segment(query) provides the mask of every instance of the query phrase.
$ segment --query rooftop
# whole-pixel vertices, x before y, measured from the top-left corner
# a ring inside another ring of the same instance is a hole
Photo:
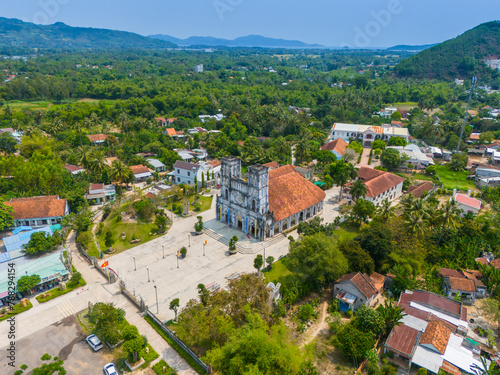
[[[408,128],[388,127],[384,127],[371,125],[351,124],[339,123],[335,123],[332,128],[332,131],[350,131],[359,132],[372,131],[379,134],[401,136],[409,136]]]
[[[474,281],[474,280],[467,279],[463,277],[450,277],[448,278],[450,285],[451,290],[456,290],[466,292],[472,292],[472,293],[476,292],[476,287]]]
[[[382,287],[378,288],[374,285],[374,281],[367,275],[360,272],[354,272],[342,276],[342,277],[335,282],[336,284],[345,282],[350,281],[354,284],[359,291],[368,299],[377,293]]]
[[[106,140],[107,139],[107,135],[103,134],[95,134],[91,135],[87,135],[91,142],[102,142]]]
[[[416,345],[417,338],[419,333],[417,330],[405,325],[400,325],[394,327],[386,341],[385,345],[392,351],[394,351],[406,357],[411,357],[414,349]]]
[[[427,181],[426,181],[417,185],[413,185],[408,188],[408,192],[413,194],[416,198],[421,198],[424,194],[426,192],[431,192],[434,187],[434,185]]]
[[[404,182],[405,178],[398,176],[388,172],[381,171],[366,167],[363,166],[359,168],[358,175],[363,182],[367,188],[367,196],[373,198],[398,185]]]
[[[147,167],[143,165],[136,165],[128,167],[132,170],[132,171],[134,175],[140,174],[142,173],[146,173],[150,172],[150,169]]]
[[[342,139],[338,138],[334,140],[327,143],[321,147],[321,150],[335,151],[339,153],[340,155],[344,155],[346,148],[347,145],[348,147],[348,143]]]
[[[449,329],[442,323],[438,321],[431,321],[427,326],[420,340],[420,345],[425,345],[425,346],[438,351],[442,354],[445,353],[449,338],[451,333]]]
[[[53,196],[43,196],[23,198],[12,198],[9,202],[5,202],[5,205],[13,207],[14,211],[14,219],[18,220],[21,219],[47,218],[65,216],[67,203],[66,199],[61,199],[55,195]]]
[[[325,199],[326,195],[323,190],[304,178],[301,174],[297,173],[289,164],[288,165],[269,171],[269,210],[273,212],[275,221],[277,222],[282,220],[319,203]]]
[[[402,293],[400,297],[399,304],[404,304],[409,305],[413,302],[429,307],[437,309],[457,318],[461,318],[463,309],[461,303],[456,301],[451,300],[443,296],[435,294],[430,292],[418,290],[413,290],[415,291]]]
[[[454,198],[456,202],[460,203],[467,206],[477,209],[481,209],[481,201],[479,200],[460,193],[456,193]]]
[[[197,170],[201,167],[199,166],[201,165],[192,163],[181,161],[175,161],[174,168],[179,169],[187,170],[190,171]]]

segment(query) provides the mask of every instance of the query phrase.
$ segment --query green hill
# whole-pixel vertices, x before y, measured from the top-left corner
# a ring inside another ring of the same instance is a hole
[[[38,25],[14,19],[0,17],[0,47],[34,48],[49,49],[116,49],[127,48],[150,49],[159,49],[175,47],[174,43],[154,39],[128,32],[104,29],[72,27],[60,22],[50,25]]]
[[[468,78],[475,74],[479,76],[483,82],[495,80],[498,76],[498,73],[484,65],[484,59],[492,57],[498,58],[500,55],[500,21],[494,21],[482,24],[454,38],[437,45],[400,62],[395,68],[396,75],[401,77],[424,78],[433,78],[447,80],[458,78]]]

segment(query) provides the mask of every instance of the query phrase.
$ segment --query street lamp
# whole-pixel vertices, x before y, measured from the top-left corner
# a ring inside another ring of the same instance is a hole
[[[134,266],[134,271],[136,271],[136,258],[137,257],[133,256]]]
[[[188,240],[189,244],[188,242],[188,247],[190,247],[190,241],[191,235],[192,234],[188,233]]]
[[[265,250],[266,250],[264,246],[264,251],[262,252],[264,252],[263,267],[264,269],[266,266],[266,257]]]
[[[156,298],[156,304],[157,310],[157,314],[159,314],[158,302],[157,287],[155,284],[154,286]]]
[[[176,255],[177,261],[177,268],[179,268],[179,255],[180,253],[178,249],[177,253],[177,257]]]
[[[148,282],[150,282],[150,279],[149,268],[147,265],[146,270],[147,268]]]
[[[203,244],[203,256],[205,256],[205,245],[207,244],[207,240],[205,240],[205,242]]]
[[[164,245],[162,245],[163,257],[164,259],[165,257],[165,252],[164,254],[165,249]]]

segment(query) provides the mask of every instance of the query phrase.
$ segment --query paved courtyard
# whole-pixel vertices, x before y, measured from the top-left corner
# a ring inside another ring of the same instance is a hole
[[[228,277],[237,273],[255,272],[253,262],[257,253],[267,256],[273,256],[276,260],[281,256],[287,254],[289,241],[283,236],[263,242],[246,236],[243,232],[228,227],[215,219],[215,198],[211,209],[202,214],[206,228],[228,240],[235,234],[240,238],[239,245],[253,250],[251,254],[242,254],[228,255],[227,242],[221,242],[206,234],[196,236],[194,232],[194,224],[197,220],[195,216],[177,220],[166,235],[122,253],[107,258],[110,267],[122,277],[129,291],[143,298],[152,312],[156,313],[161,320],[168,320],[174,318],[174,312],[169,309],[170,301],[178,297],[182,308],[191,298],[197,298],[197,286],[201,283],[208,287],[227,287]],[[329,222],[339,215],[337,202],[338,188],[328,190],[323,212],[319,215]],[[184,245],[188,250],[186,258],[177,260],[176,253]],[[298,234],[294,231],[287,234],[296,238]],[[157,310],[155,290],[158,296],[158,310]],[[203,245],[206,240],[205,255],[203,255]]]

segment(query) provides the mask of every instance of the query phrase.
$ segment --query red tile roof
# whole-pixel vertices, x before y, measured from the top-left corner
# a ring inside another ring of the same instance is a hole
[[[451,332],[444,324],[439,321],[433,321],[429,322],[420,340],[420,345],[430,346],[433,347],[443,355],[445,351],[450,337]]]
[[[221,164],[220,160],[216,159],[213,160],[207,163],[209,163],[213,168],[217,168],[216,167],[221,165]]]
[[[167,128],[166,131],[168,136],[176,136],[177,134],[176,130],[173,128]]]
[[[351,281],[362,294],[368,299],[375,295],[381,288],[374,285],[374,281],[367,275],[360,272],[355,272],[344,275],[334,283],[341,283]]]
[[[459,277],[449,277],[450,287],[452,290],[456,290],[466,292],[472,292],[472,293],[476,292],[476,289],[474,281],[463,277],[457,278]]]
[[[324,191],[303,177],[293,169],[289,164],[288,165],[275,169],[269,171],[269,210],[274,214],[274,218],[276,222],[280,221],[321,202],[325,199],[326,195]]]
[[[495,269],[499,269],[500,267],[500,258],[496,259],[490,261],[490,265],[492,265]]]
[[[361,179],[367,188],[367,196],[373,198],[379,195],[404,182],[405,178],[398,176],[388,172],[376,170],[371,168],[361,166],[358,172],[358,175]]]
[[[84,169],[80,167],[75,165],[67,164],[63,166],[65,167],[64,168],[71,172],[73,172],[78,171]]]
[[[103,134],[95,134],[91,135],[87,135],[91,142],[94,142],[103,141],[107,139],[107,135]]]
[[[489,263],[487,258],[481,257],[479,258],[475,258],[475,261],[479,263],[484,265],[488,265]]]
[[[430,192],[434,187],[434,185],[427,181],[421,183],[417,185],[413,185],[408,188],[408,192],[413,194],[416,198],[421,198],[424,194],[426,192]]]
[[[481,201],[477,199],[468,196],[460,193],[455,194],[455,201],[473,208],[480,209],[481,205]]]
[[[439,274],[444,277],[450,277],[463,278],[463,276],[459,271],[451,269],[446,268],[442,268],[439,270]]]
[[[134,175],[144,173],[146,173],[152,171],[147,167],[142,165],[133,165],[135,166],[130,166],[129,169],[131,169]]]
[[[275,161],[270,162],[262,165],[264,165],[264,166],[269,168],[270,170],[279,168],[281,166]]]
[[[337,152],[342,156],[344,155],[346,148],[349,144],[342,139],[339,138],[329,142],[321,147],[321,150],[326,150],[331,151],[335,150]]]
[[[104,189],[104,183],[91,183],[89,189],[90,190],[100,190]]]
[[[14,211],[14,219],[18,220],[21,219],[47,218],[64,216],[66,212],[67,199],[61,199],[55,195],[53,196],[45,196],[22,198],[12,198],[9,202],[5,202],[5,205],[13,207]]]
[[[416,290],[410,293],[402,293],[400,297],[400,303],[408,305],[412,302],[418,303],[422,305],[427,306],[438,309],[442,311],[458,318],[462,317],[462,311],[465,310],[460,302],[454,301],[442,296],[430,292],[424,291]]]
[[[389,335],[388,339],[386,341],[385,346],[389,348],[389,350],[408,358],[411,358],[415,347],[419,331],[415,329],[405,325],[401,325],[399,326],[395,326]]]

